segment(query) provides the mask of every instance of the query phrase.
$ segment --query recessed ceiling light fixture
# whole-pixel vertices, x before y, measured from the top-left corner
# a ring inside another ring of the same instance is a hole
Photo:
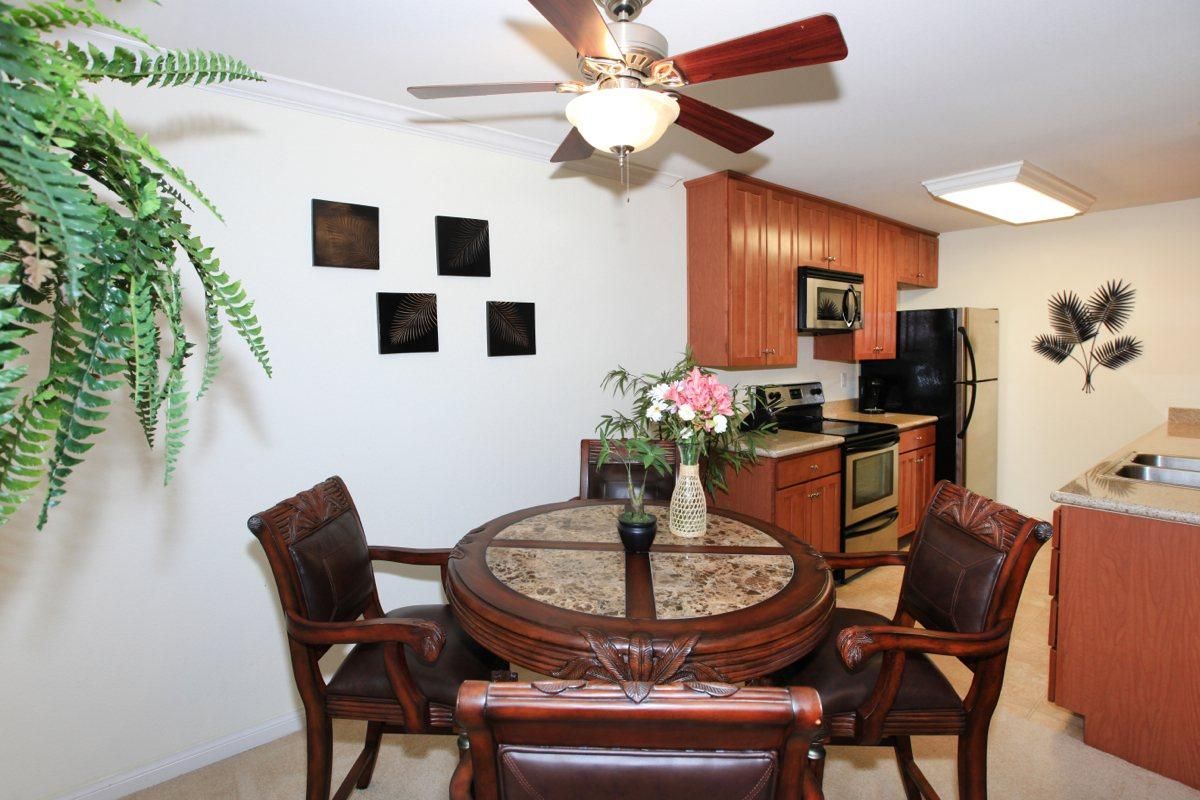
[[[922,182],[930,193],[943,200],[1013,224],[1021,224],[1070,217],[1085,212],[1096,201],[1093,196],[1024,160],[1012,163]]]

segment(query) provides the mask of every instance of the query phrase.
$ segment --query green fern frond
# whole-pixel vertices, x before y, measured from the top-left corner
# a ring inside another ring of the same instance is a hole
[[[233,279],[220,268],[220,261],[212,256],[212,248],[205,248],[197,237],[181,241],[185,252],[195,268],[209,297],[224,313],[230,324],[248,345],[252,353],[268,376],[273,375],[260,323],[253,311],[253,301],[249,300],[239,281]]]
[[[220,347],[223,330],[219,314],[219,308],[213,296],[206,292],[205,301],[205,315],[207,331],[204,366],[200,384],[196,397],[198,401],[209,389],[217,374],[222,358]]]
[[[99,11],[93,0],[71,3],[54,0],[47,2],[30,2],[23,8],[15,8],[11,10],[11,17],[17,24],[43,32],[50,32],[58,29],[76,26],[108,28],[125,34],[148,46],[154,47],[139,29],[124,25]]]
[[[166,421],[164,485],[169,484],[176,468],[179,454],[183,447],[185,435],[188,431],[187,409],[188,395],[182,371],[173,367],[169,374],[166,386]]]
[[[152,287],[148,281],[131,277],[128,295],[132,345],[129,349],[128,370],[127,377],[130,384],[135,411],[149,446],[153,446],[159,406],[158,401],[158,362],[160,355],[160,333],[155,319]]]
[[[37,221],[46,239],[59,253],[67,274],[64,281],[70,300],[78,296],[78,275],[90,263],[100,223],[101,212],[83,177],[71,168],[69,156],[57,150],[51,142],[57,131],[38,120],[46,111],[46,106],[55,102],[53,94],[39,87],[27,86],[17,89],[11,84],[0,83],[0,171],[10,186],[17,187],[29,216]]]
[[[10,422],[5,425],[4,436],[0,438],[0,524],[7,522],[40,483],[45,473],[47,453],[58,425],[59,404],[53,395],[40,390],[26,396]]]
[[[263,81],[262,76],[240,60],[220,54],[193,50],[144,53],[117,46],[110,54],[91,43],[86,49],[72,43],[67,45],[67,57],[79,68],[82,80],[94,81],[107,78],[134,85],[144,83],[148,86],[204,85],[235,80]]]

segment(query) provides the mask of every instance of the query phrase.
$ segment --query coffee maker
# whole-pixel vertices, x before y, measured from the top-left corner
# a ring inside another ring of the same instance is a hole
[[[859,413],[880,414],[885,413],[885,405],[890,387],[886,379],[878,377],[860,378]]]

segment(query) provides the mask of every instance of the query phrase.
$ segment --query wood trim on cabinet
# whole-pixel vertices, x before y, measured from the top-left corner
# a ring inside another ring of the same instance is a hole
[[[731,170],[725,170],[685,182],[684,186],[690,189],[693,185],[700,185],[713,180],[720,176],[756,184],[765,188],[785,191],[826,205],[873,217],[884,222],[903,227],[935,237],[939,235],[937,232],[919,227],[858,207],[845,203],[833,200],[753,177]]]
[[[728,326],[713,322],[728,320],[730,308],[728,257],[730,245],[727,180],[708,180],[690,188],[687,195],[687,261],[688,341],[698,362],[727,364],[729,357]]]

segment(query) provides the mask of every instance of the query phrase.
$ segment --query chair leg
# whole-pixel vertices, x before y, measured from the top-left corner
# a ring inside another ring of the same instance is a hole
[[[332,774],[332,725],[329,717],[323,713],[315,713],[309,715],[306,721],[307,751],[307,783],[306,800],[329,800]]]
[[[894,749],[906,800],[922,800],[923,796],[919,786],[912,776],[910,770],[915,765],[910,736],[898,737],[894,738]]]
[[[960,735],[958,742],[958,772],[959,800],[987,800],[987,756],[988,726],[986,720],[983,725],[974,725]]]
[[[368,722],[364,750],[367,755],[367,762],[355,786],[359,789],[365,789],[369,787],[378,756],[383,732],[383,724],[379,722]]]
[[[826,754],[824,746],[821,742],[814,742],[810,747],[808,754],[808,767],[817,789],[822,791],[823,787],[823,776],[825,764],[825,758]]]

